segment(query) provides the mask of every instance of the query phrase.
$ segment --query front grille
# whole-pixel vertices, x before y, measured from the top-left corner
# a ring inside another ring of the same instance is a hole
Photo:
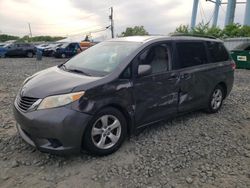
[[[26,111],[39,99],[37,98],[28,97],[22,96],[18,96],[16,101],[18,106],[21,110]]]

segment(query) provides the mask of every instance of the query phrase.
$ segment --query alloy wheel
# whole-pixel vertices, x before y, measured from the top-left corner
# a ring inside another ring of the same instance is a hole
[[[221,89],[217,88],[218,89],[215,89],[212,95],[211,106],[213,110],[214,110],[218,109],[221,105],[222,104],[223,96]]]
[[[104,115],[95,121],[95,122],[92,128],[91,135],[92,140],[95,146],[101,149],[108,149],[112,147],[117,143],[120,138],[121,134],[121,124],[119,120],[119,119],[112,115]]]
[[[30,59],[31,58],[33,57],[33,53],[32,52],[28,52],[27,55]]]

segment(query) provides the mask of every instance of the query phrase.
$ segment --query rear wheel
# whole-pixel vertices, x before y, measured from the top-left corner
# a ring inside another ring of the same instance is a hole
[[[207,111],[210,113],[214,113],[218,112],[222,105],[224,97],[224,89],[219,85],[217,85],[210,96],[209,100],[208,105]]]
[[[66,58],[66,54],[62,53],[61,56],[62,58]]]
[[[102,111],[95,115],[86,130],[86,132],[84,135],[83,142],[84,148],[88,150],[90,152],[97,155],[107,155],[112,153],[119,149],[127,134],[127,126],[126,121],[122,113],[119,111],[113,108],[106,108],[102,110]]]
[[[33,57],[33,53],[31,52],[27,52],[27,57],[32,58]]]

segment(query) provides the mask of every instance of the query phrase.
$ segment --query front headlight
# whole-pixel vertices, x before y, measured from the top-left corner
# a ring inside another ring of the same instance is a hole
[[[77,100],[82,96],[84,95],[84,91],[82,91],[80,92],[72,93],[60,95],[51,96],[44,98],[40,104],[37,109],[45,109],[57,107],[65,105],[73,102]]]

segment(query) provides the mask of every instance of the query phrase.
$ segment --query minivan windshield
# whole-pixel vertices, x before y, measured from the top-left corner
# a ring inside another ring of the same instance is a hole
[[[102,42],[84,51],[78,55],[74,57],[64,64],[64,68],[67,70],[79,70],[89,75],[96,76],[104,76],[111,73],[116,67],[140,45],[140,43],[134,42],[120,42],[115,41],[111,42]]]

